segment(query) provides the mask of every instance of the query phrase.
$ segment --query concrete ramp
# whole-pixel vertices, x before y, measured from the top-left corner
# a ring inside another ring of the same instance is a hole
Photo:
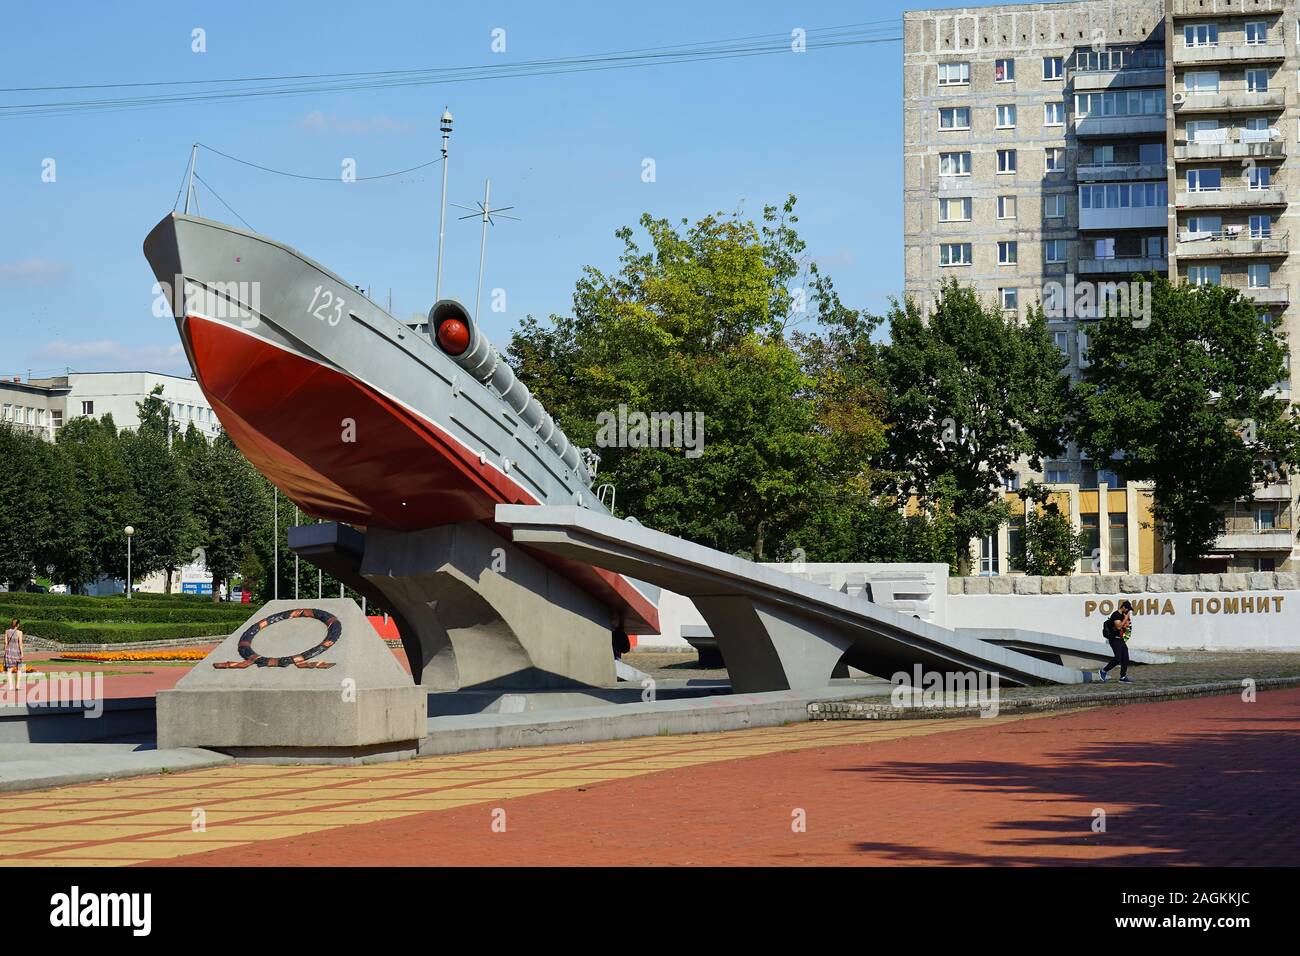
[[[1102,642],[1010,628],[958,628],[957,633],[1018,651],[1031,656],[1070,667],[1093,668],[1108,662],[1113,657],[1109,645]],[[1171,656],[1129,647],[1130,663],[1134,665],[1165,664],[1175,662]]]
[[[824,687],[841,663],[887,679],[920,665],[927,672],[995,672],[1003,684],[1020,685],[1082,683],[1083,673],[956,632],[761,565],[619,519],[573,506],[497,505],[495,522],[510,529],[516,542],[619,572],[689,597],[706,620],[724,658],[736,693]]]

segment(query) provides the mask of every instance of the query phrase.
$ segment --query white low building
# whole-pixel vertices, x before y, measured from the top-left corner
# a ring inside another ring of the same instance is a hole
[[[147,371],[118,372],[70,372],[59,377],[0,380],[0,420],[50,440],[66,422],[79,417],[101,418],[110,413],[117,427],[132,430],[139,426],[137,406],[159,386],[175,421],[183,432],[191,423],[210,440],[221,430],[217,418],[195,379]]]

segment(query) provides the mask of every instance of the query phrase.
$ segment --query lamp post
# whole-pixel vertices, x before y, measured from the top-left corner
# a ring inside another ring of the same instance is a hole
[[[128,600],[132,597],[132,540],[135,530],[133,526],[127,525],[124,530],[127,541],[127,574],[126,591]]]

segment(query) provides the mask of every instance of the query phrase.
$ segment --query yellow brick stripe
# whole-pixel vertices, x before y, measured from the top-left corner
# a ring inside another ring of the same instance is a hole
[[[0,796],[0,866],[113,866],[147,862],[429,812],[590,785],[667,770],[792,751],[930,735],[1043,717],[1050,714],[1021,714],[990,719],[818,722],[763,729],[461,754],[363,766],[272,766],[248,764]],[[194,810],[203,810],[204,830],[192,828]]]

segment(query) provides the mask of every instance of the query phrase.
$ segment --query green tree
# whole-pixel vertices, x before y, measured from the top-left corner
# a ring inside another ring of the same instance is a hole
[[[1024,531],[1011,557],[1016,567],[1031,575],[1058,576],[1072,574],[1084,550],[1084,534],[1075,532],[1069,517],[1062,514],[1049,489],[1038,483],[1030,481],[1020,491],[1021,499],[1032,504],[1024,516]]]
[[[1222,527],[1222,506],[1235,500],[1251,498],[1254,482],[1283,479],[1300,461],[1300,418],[1278,397],[1274,386],[1290,377],[1284,332],[1259,315],[1259,307],[1236,290],[1217,286],[1175,285],[1153,276],[1150,322],[1112,314],[1098,321],[1091,333],[1090,364],[1074,391],[1078,408],[1077,441],[1092,460],[1105,461],[1128,480],[1152,482],[1153,516],[1165,539],[1173,543],[1175,571],[1186,572],[1210,548]]]
[[[999,489],[1023,457],[1040,469],[1043,456],[1061,454],[1068,420],[1069,383],[1061,373],[1066,362],[1052,341],[1041,309],[1029,309],[1023,318],[1008,316],[981,301],[974,291],[951,281],[944,286],[927,319],[913,300],[895,305],[889,316],[890,341],[882,350],[883,377],[889,388],[888,440],[880,459],[883,483],[903,501],[915,496],[924,512],[949,514],[953,530],[951,562],[964,572],[969,566],[968,541],[993,533],[1008,517]]]
[[[43,477],[41,440],[6,423],[0,423],[0,513],[0,579],[12,588],[21,588],[30,583],[37,563],[39,546],[48,524],[48,493]]]
[[[156,572],[165,572],[164,592],[171,593],[174,576],[179,566],[189,560],[191,553],[187,547],[190,486],[179,453],[175,450],[169,409],[162,395],[162,386],[157,386],[150,395],[137,404],[141,426],[134,432],[123,432],[118,438],[139,508],[132,522],[136,529],[133,545],[133,569],[140,578]]]
[[[120,579],[126,579],[126,543],[124,528],[135,520],[141,509],[111,414],[99,419],[75,418],[60,429],[57,438],[60,449],[67,457],[75,483],[80,488],[84,515],[85,545],[94,574]]]

